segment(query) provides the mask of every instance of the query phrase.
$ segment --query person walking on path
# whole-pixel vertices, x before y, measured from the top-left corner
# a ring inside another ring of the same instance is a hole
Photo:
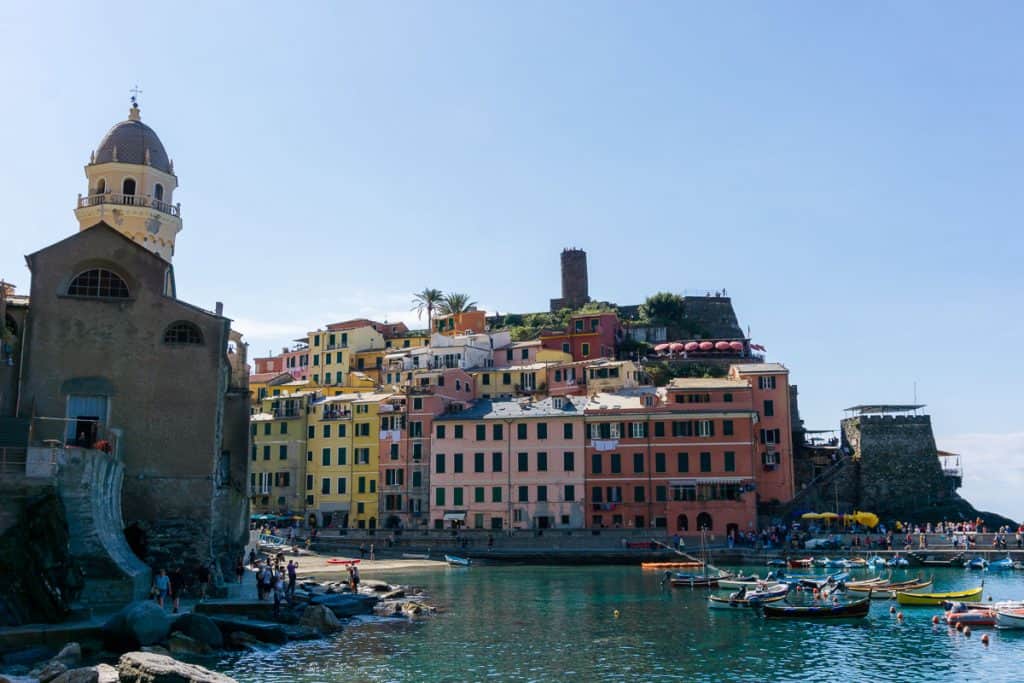
[[[206,600],[208,588],[214,567],[214,562],[212,561],[207,565],[200,564],[196,571],[197,578],[199,583],[200,593],[200,603]]]
[[[164,607],[171,588],[170,581],[165,569],[161,568],[154,580],[154,588],[156,600],[161,607]]]
[[[289,561],[287,568],[288,583],[287,586],[287,595],[290,602],[294,600],[294,596],[297,577],[297,564],[293,561]]]
[[[374,544],[370,544],[369,553],[369,558],[372,562],[375,558],[375,546]]]
[[[185,578],[181,568],[175,568],[170,575],[170,588],[173,601],[173,613],[178,613],[180,606],[180,600],[185,588]]]
[[[274,615],[275,619],[280,619],[280,608],[282,600],[284,596],[284,577],[283,572],[279,572],[273,578],[272,588],[274,604]]]
[[[238,584],[242,584],[245,572],[245,567],[244,554],[239,556],[236,562],[235,569],[236,579]]]

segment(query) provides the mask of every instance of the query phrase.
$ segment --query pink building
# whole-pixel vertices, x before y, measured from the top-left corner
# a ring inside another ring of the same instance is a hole
[[[309,368],[309,354],[308,349],[304,344],[291,350],[284,348],[281,353],[277,355],[254,359],[255,370],[253,374],[259,374],[289,372],[295,380],[308,380]]]
[[[502,348],[493,349],[493,367],[501,367],[525,365],[530,365],[537,362],[537,353],[542,347],[540,340],[533,340],[529,341],[514,342]]]
[[[587,401],[580,397],[553,397],[538,402],[481,400],[464,412],[446,414],[435,418],[432,441],[430,517],[434,528],[527,529],[564,528],[583,528],[585,521],[585,478],[583,409]]]
[[[795,494],[795,484],[793,464],[792,423],[791,417],[788,368],[778,363],[733,364],[730,369],[730,376],[747,380],[751,384],[752,407],[759,419],[755,433],[756,443],[756,466],[758,470],[758,495],[761,502],[768,503],[790,501]]]
[[[403,395],[393,397],[380,406],[379,461],[380,472],[379,519],[385,528],[427,528],[430,487],[431,439],[434,420],[441,415],[466,408],[475,397],[471,375],[456,368],[429,371],[415,371],[407,385],[403,389]]]
[[[622,337],[622,329],[616,313],[575,314],[569,321],[564,332],[559,332],[542,334],[540,340],[543,348],[561,351],[571,354],[574,361],[578,361],[615,356],[618,343]]]

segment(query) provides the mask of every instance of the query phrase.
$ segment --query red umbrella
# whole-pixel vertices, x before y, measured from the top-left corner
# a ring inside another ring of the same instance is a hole
[[[692,341],[685,344],[685,350],[688,352],[696,351],[699,349],[699,345],[696,341]]]
[[[714,344],[709,341],[704,341],[699,343],[699,349],[703,351],[709,351],[714,348]]]
[[[715,343],[715,349],[721,351],[726,351],[731,349],[729,342],[725,341],[719,341]]]
[[[685,348],[684,344],[677,342],[669,344],[670,351],[674,353],[678,353],[683,352]]]
[[[738,341],[733,341],[729,343],[731,349],[737,351],[743,351],[743,343]]]
[[[667,343],[663,343],[654,346],[654,351],[660,353],[669,350],[670,345]]]

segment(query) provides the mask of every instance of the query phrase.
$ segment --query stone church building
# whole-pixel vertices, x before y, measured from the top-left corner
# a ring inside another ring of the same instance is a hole
[[[217,302],[213,311],[177,299],[172,262],[175,239],[182,226],[179,205],[171,202],[177,182],[172,163],[156,133],[143,123],[134,101],[128,118],[108,131],[86,167],[88,193],[77,200],[78,233],[25,257],[32,276],[27,311],[14,361],[18,371],[16,401],[5,401],[6,417],[27,424],[28,470],[32,469],[33,454],[48,458],[78,449],[88,457],[117,459],[124,465],[120,504],[125,532],[129,546],[151,569],[181,565],[191,569],[214,558],[226,573],[248,538],[248,501],[249,401],[246,347]],[[100,537],[112,529],[90,530]],[[118,495],[100,490],[93,495]]]

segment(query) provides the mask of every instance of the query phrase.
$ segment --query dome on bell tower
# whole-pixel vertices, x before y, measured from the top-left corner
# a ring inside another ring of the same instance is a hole
[[[155,131],[142,122],[138,104],[133,96],[128,119],[113,126],[103,138],[85,168],[88,184],[87,193],[79,196],[75,213],[82,231],[102,222],[107,224],[169,262],[173,259],[176,237],[182,228],[180,205],[172,200],[178,183],[173,164]]]
[[[138,106],[133,106],[129,119],[116,124],[103,138],[95,152],[95,163],[119,162],[133,164],[147,164],[166,173],[173,173],[172,165],[163,145],[155,131],[140,120]]]

